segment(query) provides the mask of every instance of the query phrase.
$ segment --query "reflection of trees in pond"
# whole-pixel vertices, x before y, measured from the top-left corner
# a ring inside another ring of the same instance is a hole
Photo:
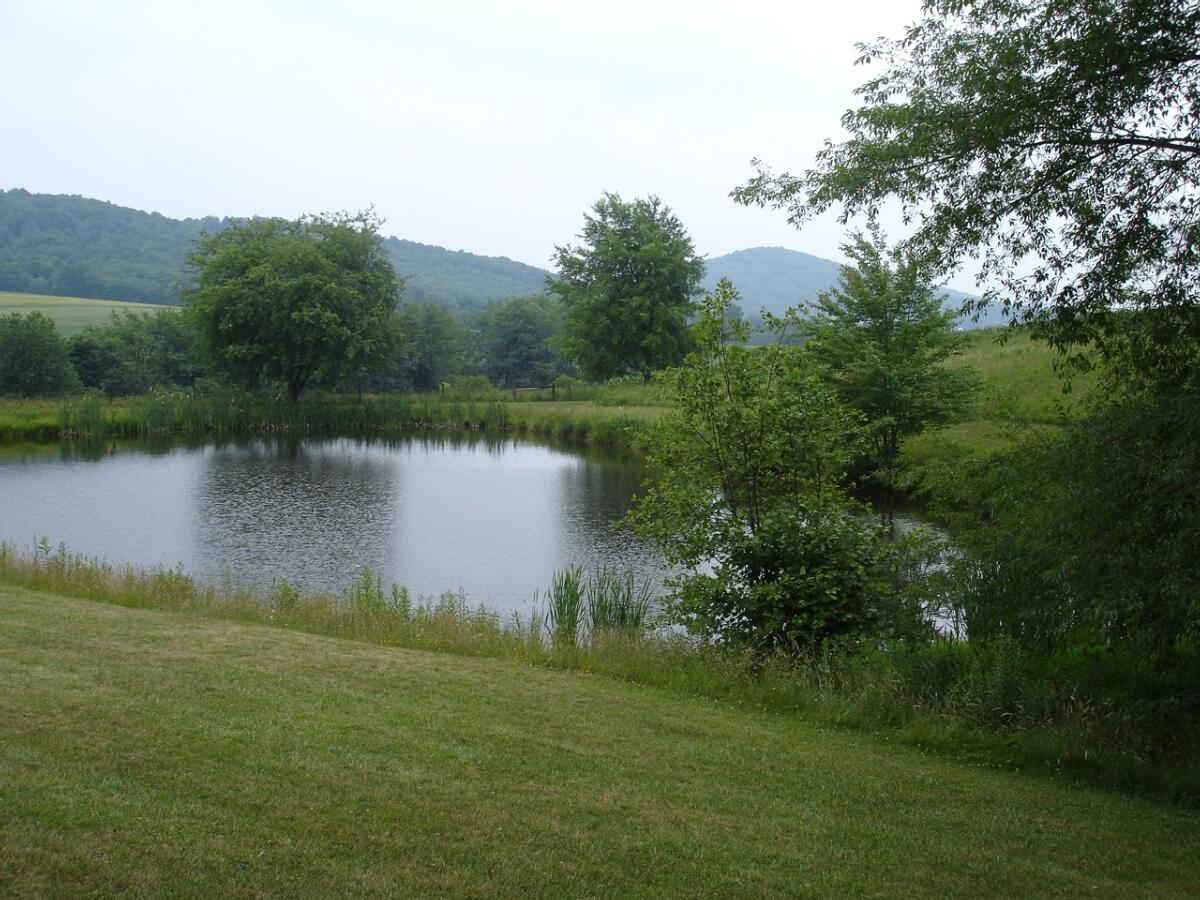
[[[196,543],[211,567],[260,582],[280,577],[331,590],[341,589],[360,566],[377,567],[386,556],[396,501],[399,468],[389,454],[376,452],[365,442],[352,438],[324,439],[287,435],[268,438],[242,439],[214,444],[205,453],[197,487]]]
[[[561,501],[558,506],[559,522],[567,546],[588,548],[589,556],[574,561],[586,566],[605,565],[621,573],[632,569],[637,577],[659,583],[667,571],[665,564],[650,547],[628,528],[615,523],[628,512],[633,497],[639,493],[648,474],[646,467],[635,458],[603,459],[597,454],[588,463],[562,467],[559,471]]]
[[[637,459],[501,436],[437,433],[339,437],[282,435],[186,437],[163,441],[120,440],[52,446],[0,456],[0,537],[27,542],[34,531],[84,552],[117,562],[184,567],[198,576],[268,583],[282,578],[339,593],[362,565],[423,595],[464,587],[471,602],[525,613],[557,569],[576,561],[655,575],[658,563],[637,537],[612,525],[640,484],[644,470]]]

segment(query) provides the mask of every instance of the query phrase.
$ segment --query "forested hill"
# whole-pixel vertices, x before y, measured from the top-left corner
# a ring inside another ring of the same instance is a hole
[[[722,277],[729,277],[742,296],[741,306],[747,315],[755,315],[764,309],[774,314],[782,314],[788,307],[801,305],[816,299],[820,292],[837,286],[841,264],[824,258],[780,247],[759,247],[734,252],[706,260],[705,290],[711,290]],[[993,309],[977,322],[964,321],[965,328],[1003,324],[1004,319]],[[943,287],[947,307],[957,309],[970,294]]]
[[[0,291],[22,292],[175,304],[183,281],[186,256],[201,232],[216,232],[230,224],[229,218],[174,219],[79,196],[38,194],[16,189],[0,192]],[[542,293],[546,271],[504,258],[486,257],[390,237],[384,242],[398,273],[407,279],[405,298],[413,302],[432,302],[465,311],[503,297]]]
[[[16,189],[0,192],[0,291],[20,292],[175,304],[185,276],[185,257],[202,232],[216,232],[230,224],[229,218],[174,219],[79,196],[38,194]],[[473,311],[492,300],[543,293],[546,270],[501,257],[488,257],[390,237],[384,243],[398,273],[406,279],[405,300],[416,303],[435,303],[461,313]],[[840,263],[780,247],[762,247],[738,251],[706,261],[706,288],[712,288],[720,277],[729,277],[741,293],[744,312],[754,315],[764,308],[775,313],[815,298],[820,291],[836,286]],[[950,304],[956,307],[968,295],[946,289]],[[1000,319],[995,316],[978,324],[993,324]]]
[[[384,243],[397,273],[406,278],[405,299],[414,303],[435,303],[465,312],[481,306],[489,301],[517,296],[529,296],[543,293],[548,271],[503,257],[487,257],[463,251],[449,251],[441,247],[390,237]]]
[[[8,291],[177,304],[185,257],[197,235],[225,227],[228,220],[215,218],[177,220],[79,196],[36,194],[19,189],[0,192],[0,291]]]

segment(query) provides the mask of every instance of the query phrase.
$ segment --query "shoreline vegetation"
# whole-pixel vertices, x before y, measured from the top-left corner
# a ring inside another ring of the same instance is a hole
[[[293,402],[224,391],[205,396],[176,391],[155,391],[140,397],[106,400],[93,394],[57,400],[0,400],[0,443],[50,443],[66,440],[90,440],[196,434],[303,433],[354,433],[443,428],[521,434],[609,446],[637,448],[637,428],[665,412],[664,406],[604,406],[592,400],[551,402],[501,400],[493,396],[410,394],[373,396],[315,395]]]
[[[1200,738],[1184,715],[1175,723],[1151,723],[1071,682],[1078,673],[1059,670],[1007,643],[969,650],[958,641],[942,640],[925,646],[866,649],[829,648],[801,656],[756,654],[703,643],[677,632],[655,628],[646,611],[646,597],[628,580],[604,571],[567,570],[548,588],[543,609],[527,619],[502,617],[457,592],[415,599],[401,585],[386,586],[365,570],[341,597],[324,594],[282,580],[267,586],[204,582],[176,569],[116,565],[70,552],[43,539],[31,552],[0,542],[0,584],[43,592],[47,603],[66,597],[147,610],[172,611],[384,646],[518,662],[531,666],[599,676],[799,719],[816,725],[867,733],[889,744],[909,746],[985,770],[1014,771],[1147,796],[1186,806],[1200,806],[1200,768],[1193,749]]]
[[[273,432],[353,432],[448,428],[501,432],[621,448],[640,448],[639,429],[671,409],[671,402],[658,384],[591,385],[572,381],[551,396],[550,390],[487,390],[375,395],[313,394],[293,403],[284,398],[269,398],[220,387],[207,392],[155,390],[141,396],[107,399],[97,394],[35,399],[0,399],[0,443],[8,444],[192,434],[227,434]],[[1095,378],[1083,375],[1065,388],[1055,369],[1056,354],[1019,330],[985,329],[969,333],[967,348],[949,364],[972,367],[982,375],[985,388],[974,414],[962,422],[914,437],[904,445],[903,462],[911,471],[966,455],[985,455],[1014,446],[1024,435],[1055,428],[1092,387]]]
[[[969,649],[960,642],[938,640],[926,646],[832,647],[799,658],[738,653],[651,628],[591,629],[578,602],[556,610],[548,597],[545,621],[502,620],[455,594],[417,599],[364,573],[344,597],[327,597],[284,582],[260,587],[202,583],[179,571],[125,568],[41,545],[31,554],[0,545],[0,583],[132,607],[186,611],[377,644],[501,659],[604,676],[858,730],[982,766],[1064,776],[1090,784],[1151,795],[1186,804],[1200,804],[1200,763],[1191,749],[1200,738],[1189,716],[1130,703],[1112,688],[1130,681],[1119,660],[1041,657],[1004,640]],[[0,443],[15,447],[69,440],[92,442],[153,436],[276,433],[361,433],[440,429],[535,437],[621,449],[641,449],[643,428],[672,408],[660,384],[589,385],[570,381],[550,400],[546,392],[458,391],[370,396],[312,395],[295,402],[221,389],[206,392],[154,391],[142,396],[107,400],[95,395],[54,400],[0,400]],[[1056,428],[1071,414],[1068,401],[1085,396],[1093,381],[1081,377],[1067,396],[1054,370],[1052,353],[1019,331],[974,333],[964,353],[949,364],[972,366],[982,374],[986,389],[973,419],[908,441],[901,462],[910,490],[920,492],[922,469],[946,469],[1018,444],[1022,436]],[[577,572],[560,581],[578,598],[588,593]],[[550,627],[551,617],[572,627]]]

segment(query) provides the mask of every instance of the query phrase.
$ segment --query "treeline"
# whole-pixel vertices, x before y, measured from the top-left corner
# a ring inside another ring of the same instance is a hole
[[[0,316],[0,395],[22,397],[56,396],[82,391],[97,391],[109,398],[142,394],[152,389],[187,389],[213,387],[226,383],[200,353],[193,326],[185,316],[171,309],[152,312],[116,312],[107,325],[92,325],[69,339],[62,337],[51,318],[37,312]],[[435,304],[405,304],[398,315],[402,337],[394,353],[371,375],[313,385],[318,388],[377,392],[438,390],[443,384],[506,387],[549,384],[559,376],[576,374],[558,353],[563,317],[557,300],[543,296],[509,298],[489,303],[473,315],[459,316]]]
[[[180,303],[180,290],[187,285],[186,260],[201,234],[222,232],[233,220],[228,218],[174,219],[79,196],[36,194],[20,189],[0,191],[0,291],[124,300],[172,305]],[[415,303],[440,305],[463,315],[476,313],[490,301],[542,292],[546,271],[507,259],[453,251],[392,237],[383,241],[384,251],[406,284],[406,298]]]

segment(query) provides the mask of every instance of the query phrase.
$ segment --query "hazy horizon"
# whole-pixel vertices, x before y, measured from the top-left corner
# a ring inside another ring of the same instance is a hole
[[[473,1],[424,6],[358,0],[329,9],[315,3],[153,3],[132,0],[99,6],[77,0],[17,1],[0,8],[0,69],[11,88],[6,103],[9,132],[22,138],[0,146],[0,177],[5,188],[90,197],[175,218],[282,216],[375,206],[390,236],[549,268],[555,246],[574,241],[587,211],[603,191],[662,197],[688,228],[700,253],[712,257],[755,246],[779,246],[839,261],[846,230],[829,215],[798,232],[779,211],[741,208],[727,194],[753,174],[751,157],[794,172],[809,167],[824,140],[841,137],[840,118],[870,70],[855,66],[855,42],[898,33],[921,12],[919,2],[864,2],[816,12],[767,2],[617,3],[586,10],[535,0],[501,6]]]

